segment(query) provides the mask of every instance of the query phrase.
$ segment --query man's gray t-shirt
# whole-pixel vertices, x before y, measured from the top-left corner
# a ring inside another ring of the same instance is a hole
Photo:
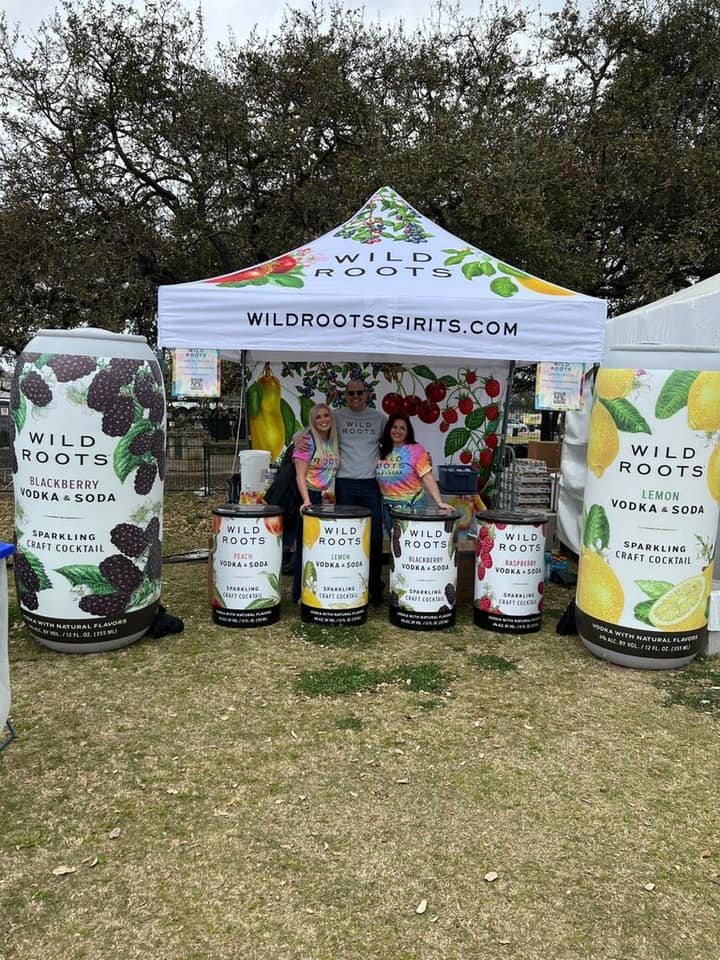
[[[368,408],[361,412],[355,412],[347,408],[341,408],[334,411],[338,433],[341,463],[336,476],[342,478],[363,479],[374,478],[379,454],[379,446],[386,418],[379,410]]]

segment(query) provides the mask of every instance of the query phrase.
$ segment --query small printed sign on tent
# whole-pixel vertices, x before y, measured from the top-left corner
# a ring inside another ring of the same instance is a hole
[[[219,354],[218,350],[195,348],[178,348],[172,351],[173,363],[172,397],[177,398],[216,398],[220,396],[220,373]]]
[[[585,365],[580,363],[550,361],[537,364],[536,373],[535,409],[556,411],[583,410],[583,392],[582,388]]]

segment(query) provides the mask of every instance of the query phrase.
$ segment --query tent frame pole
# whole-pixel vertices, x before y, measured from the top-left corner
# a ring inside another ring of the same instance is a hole
[[[497,508],[500,498],[499,496],[503,479],[505,456],[507,423],[513,394],[513,385],[515,365],[515,360],[510,360],[508,370],[503,409],[500,427],[500,441],[496,449],[492,467],[495,466],[495,481],[491,506]]]

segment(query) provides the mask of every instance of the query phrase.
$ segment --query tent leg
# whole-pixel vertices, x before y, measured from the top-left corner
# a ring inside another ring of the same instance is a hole
[[[513,392],[513,385],[515,361],[510,361],[507,378],[500,431],[500,440],[495,452],[493,463],[495,470],[495,482],[491,506],[495,508],[499,505],[505,459],[506,435],[507,423]]]

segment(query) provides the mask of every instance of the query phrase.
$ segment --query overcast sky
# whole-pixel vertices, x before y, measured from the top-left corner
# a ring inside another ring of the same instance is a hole
[[[311,0],[294,0],[289,4],[283,0],[202,0],[201,4],[205,20],[208,39],[211,45],[227,37],[227,26],[231,25],[238,39],[246,37],[253,25],[257,24],[261,31],[274,31],[280,24],[283,12],[288,5],[297,8],[310,9]],[[402,18],[408,27],[414,27],[419,19],[427,18],[435,5],[429,0],[391,0],[360,2],[348,1],[345,6],[365,9],[365,20],[393,21]],[[19,24],[23,32],[33,33],[42,19],[48,17],[55,10],[55,0],[5,0],[4,6],[9,25]],[[530,3],[518,3],[516,8],[531,11],[540,10],[544,12],[559,10],[563,0],[538,0]],[[474,15],[479,12],[482,5],[478,0],[459,0],[458,6],[465,15]],[[190,10],[197,9],[198,3],[193,0],[182,0]]]

